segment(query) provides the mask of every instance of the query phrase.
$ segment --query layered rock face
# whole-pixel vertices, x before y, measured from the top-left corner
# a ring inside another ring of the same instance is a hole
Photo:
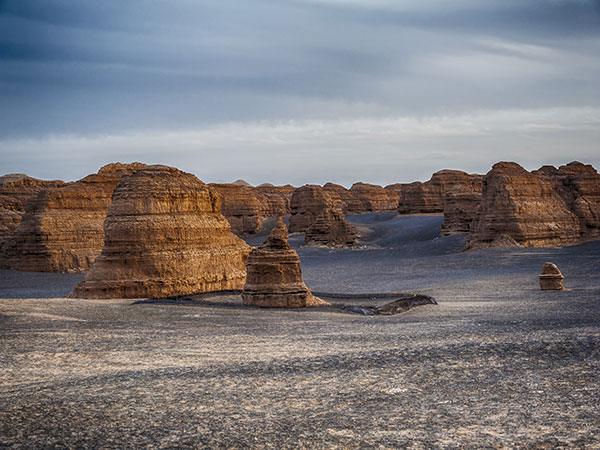
[[[332,247],[351,247],[356,245],[359,238],[359,232],[353,225],[347,222],[342,211],[338,209],[325,208],[317,217],[313,223],[306,232],[305,237],[306,244],[311,245],[318,245]]]
[[[291,212],[289,232],[306,232],[323,210],[328,209],[342,210],[342,202],[338,196],[332,195],[324,190],[321,186],[313,185],[306,185],[294,190],[291,200]]]
[[[219,290],[241,289],[245,281],[245,261],[250,249],[243,241],[232,233],[228,222],[220,212],[220,198],[195,176],[167,166],[149,166],[121,180],[114,191],[113,198],[104,226],[104,246],[100,255],[83,281],[78,284],[69,296],[76,298],[156,298]]]
[[[27,202],[43,190],[63,186],[64,182],[57,180],[52,181],[35,179],[24,174],[9,174],[0,177],[0,248],[10,237],[20,223],[25,212]]]
[[[289,247],[287,229],[280,217],[273,230],[265,242],[258,248],[253,249],[247,260],[247,277],[242,296],[244,304],[253,306],[266,307],[294,308],[323,305],[327,303],[314,296],[303,281],[299,259],[297,253]]]
[[[541,274],[539,276],[540,290],[564,290],[563,281],[564,277],[556,265],[548,262],[543,265]]]
[[[337,198],[341,199],[343,212],[347,214],[359,214],[367,212],[367,207],[361,195],[356,191],[352,191],[340,185],[328,182],[322,187],[332,198]]]
[[[478,213],[481,205],[482,198],[482,194],[478,192],[464,191],[460,189],[454,189],[447,192],[445,197],[443,214],[444,220],[441,231],[441,236],[446,236],[459,233],[469,233],[471,225]]]
[[[498,239],[504,244],[512,242],[518,245],[530,247],[558,246],[576,242],[580,238],[579,220],[567,207],[565,203],[552,184],[527,171],[515,163],[502,162],[494,165],[492,169],[485,177],[483,183],[483,193],[480,213],[471,226],[471,232],[467,248],[478,248],[498,245]]]
[[[266,208],[265,215],[268,217],[275,217],[287,215],[291,213],[291,209],[290,205],[292,194],[295,189],[295,187],[291,185],[275,186],[271,184],[262,184],[256,187],[256,189],[266,200]]]
[[[384,188],[381,186],[363,183],[360,182],[353,184],[349,191],[354,194],[362,201],[363,207],[363,212],[369,213],[384,212],[393,212],[397,211],[399,203],[399,193],[394,190]]]
[[[575,161],[557,168],[550,166],[544,166],[533,173],[554,186],[557,192],[563,199],[570,210],[578,217],[580,224],[580,230],[582,238],[600,238],[600,174],[591,166]]]
[[[96,174],[90,175],[76,182],[60,187],[43,190],[28,202],[22,221],[9,240],[5,244],[0,255],[0,267],[15,270],[53,272],[84,273],[89,269],[102,250],[104,233],[103,223],[110,205],[113,191],[117,183],[123,176],[128,175],[145,166],[139,163],[127,164],[116,163],[105,166]]]
[[[265,198],[261,195],[252,187],[239,184],[210,184],[210,188],[217,192],[221,198],[221,213],[226,217],[230,224],[233,232],[239,235],[254,234],[260,230],[263,222],[266,217],[267,203]]]
[[[444,204],[446,192],[453,190],[460,190],[470,192],[481,192],[482,175],[470,174],[456,170],[442,170],[433,174],[430,180],[424,183],[417,182],[401,185],[392,185],[387,188],[397,190],[400,195],[398,212],[402,214],[437,213],[442,213],[444,209]]]

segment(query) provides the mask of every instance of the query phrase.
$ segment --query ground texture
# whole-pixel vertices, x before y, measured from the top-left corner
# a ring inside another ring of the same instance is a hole
[[[600,448],[600,242],[559,249],[510,249],[459,253],[464,237],[435,238],[441,224],[439,217],[393,219],[383,214],[349,218],[370,230],[363,242],[372,248],[360,250],[298,248],[307,284],[315,290],[334,292],[415,292],[433,296],[439,305],[421,306],[397,316],[366,316],[320,309],[297,311],[266,310],[236,307],[234,298],[217,305],[138,303],[123,301],[61,299],[80,277],[0,271],[0,447],[87,447],[110,448],[137,447],[278,448]],[[565,275],[566,292],[538,291],[537,276],[545,261],[555,262]]]

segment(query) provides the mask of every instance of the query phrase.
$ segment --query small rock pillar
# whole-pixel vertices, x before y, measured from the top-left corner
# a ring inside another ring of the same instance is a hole
[[[556,265],[548,262],[543,265],[541,274],[539,275],[540,289],[543,290],[564,290],[563,281],[564,277]]]

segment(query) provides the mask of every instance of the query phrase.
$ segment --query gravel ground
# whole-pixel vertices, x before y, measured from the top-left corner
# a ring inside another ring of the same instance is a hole
[[[349,251],[298,247],[307,284],[316,290],[344,292],[415,292],[433,296],[439,305],[420,306],[398,316],[363,316],[320,309],[289,311],[211,305],[146,303],[134,305],[127,300],[101,301],[62,299],[79,277],[0,271],[0,448],[77,447],[120,448],[128,447],[271,448],[600,448],[600,242],[559,249],[510,249],[457,253],[465,237],[435,238],[441,219],[434,217],[389,217],[374,215],[351,219],[370,229],[364,242],[373,248],[384,243],[386,248]],[[565,274],[566,292],[538,291],[537,276],[544,261],[554,261]],[[291,240],[299,247],[301,235]]]

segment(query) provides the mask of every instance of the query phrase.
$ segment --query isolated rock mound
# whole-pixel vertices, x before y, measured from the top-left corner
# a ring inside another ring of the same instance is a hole
[[[244,304],[253,306],[266,307],[294,308],[323,305],[328,304],[314,296],[302,280],[301,268],[297,253],[289,247],[287,229],[280,217],[272,232],[261,246],[252,250],[247,261],[247,277],[242,296]]]
[[[543,265],[541,274],[539,276],[540,290],[564,290],[563,281],[564,277],[561,272],[555,264],[547,262]]]
[[[580,236],[579,220],[568,208],[552,184],[527,171],[515,163],[501,162],[494,165],[491,171],[484,178],[481,209],[477,219],[473,222],[467,248],[479,248],[495,245],[499,237],[507,238],[520,246],[533,247],[559,246],[576,242]]]
[[[330,247],[352,247],[356,245],[359,237],[359,233],[355,226],[347,222],[342,211],[338,209],[326,208],[318,215],[316,219],[306,232],[305,237],[306,244],[311,245],[318,245]]]
[[[323,210],[328,209],[342,210],[342,204],[341,199],[336,195],[326,192],[321,186],[315,185],[306,185],[296,189],[293,193],[291,200],[291,215],[289,223],[289,232],[306,232]]]
[[[113,201],[104,225],[105,233],[103,251],[83,281],[78,284],[69,296],[76,298],[156,298],[219,290],[242,289],[245,279],[245,260],[250,249],[241,239],[231,233],[229,224],[219,210],[219,196],[195,176],[167,166],[149,166],[121,180],[113,193]]]
[[[441,231],[441,236],[446,236],[459,233],[469,233],[472,223],[476,217],[480,209],[482,198],[481,192],[465,191],[459,188],[451,190],[446,193],[443,213],[444,219]]]
[[[123,176],[128,175],[145,166],[140,163],[125,164],[115,163],[103,167],[99,171],[80,180],[60,187],[43,190],[28,202],[21,223],[14,232],[10,240],[5,243],[0,256],[0,267],[15,270],[52,272],[85,273],[102,250],[104,233],[103,224],[110,205],[113,191],[118,182]]]
[[[30,177],[24,174],[8,174],[0,177],[0,248],[10,237],[20,223],[25,212],[27,202],[43,190],[58,187],[64,185],[64,182],[57,180],[41,180]]]

